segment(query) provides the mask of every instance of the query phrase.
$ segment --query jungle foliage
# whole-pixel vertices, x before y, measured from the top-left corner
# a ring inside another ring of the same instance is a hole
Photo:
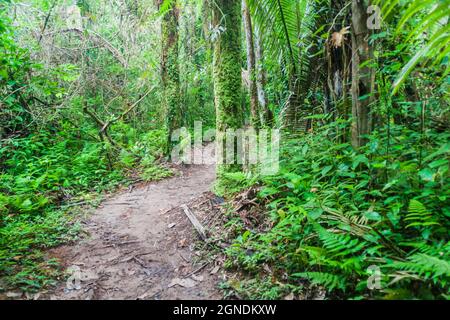
[[[57,274],[57,263],[46,258],[43,249],[74,240],[78,234],[78,205],[96,204],[99,194],[133,182],[157,180],[172,175],[171,170],[164,163],[168,140],[164,115],[160,113],[161,90],[154,88],[159,82],[158,60],[160,46],[151,43],[160,18],[158,10],[149,2],[136,6],[125,1],[122,7],[111,7],[101,2],[83,1],[74,6],[63,1],[31,1],[26,3],[3,3],[0,8],[0,258],[1,289],[16,287],[26,290],[36,291],[51,283]],[[193,88],[184,87],[181,98],[190,104],[190,118],[182,119],[187,123],[204,118],[211,125],[214,121],[213,117],[209,76],[195,74],[209,58],[208,49],[201,49],[192,55],[199,27],[182,32],[183,39],[193,38],[181,52],[185,60],[183,78],[198,84]],[[130,33],[131,28],[139,28],[142,32],[134,34]],[[127,48],[126,52],[116,49],[121,47]],[[188,25],[186,19],[181,26]]]
[[[96,204],[102,194],[133,182],[157,180],[172,175],[167,162],[172,147],[170,134],[181,125],[192,130],[195,121],[203,121],[203,128],[225,129],[253,125],[258,129],[276,128],[282,131],[279,173],[263,177],[256,166],[237,165],[219,166],[216,189],[231,201],[243,190],[258,188],[253,220],[229,212],[230,247],[226,251],[229,270],[242,272],[242,278],[221,285],[229,293],[250,299],[307,298],[324,291],[326,298],[367,299],[446,299],[450,298],[449,103],[449,0],[185,0],[106,1],[102,0],[13,0],[0,3],[0,291],[15,288],[35,292],[51,284],[58,273],[57,262],[46,257],[46,249],[78,238],[80,205]]]
[[[314,290],[322,288],[333,298],[374,299],[448,299],[450,286],[449,205],[449,171],[448,20],[449,16],[448,1],[394,1],[378,2],[383,19],[380,28],[369,32],[366,46],[373,52],[357,67],[352,42],[359,41],[351,34],[355,29],[355,21],[351,19],[355,1],[265,1],[249,1],[256,21],[261,26],[270,23],[266,33],[268,48],[284,62],[288,92],[281,113],[286,124],[280,172],[274,176],[262,177],[255,173],[251,178],[261,190],[257,198],[268,214],[264,223],[250,224],[231,215],[230,225],[237,225],[234,242],[228,250],[228,265],[248,273],[247,279],[230,287],[242,297],[255,298],[281,298],[293,292],[299,297],[314,297]],[[358,100],[367,101],[368,113],[364,115],[359,112],[350,117],[355,76],[366,77],[369,72],[372,76],[357,86],[369,85],[373,89],[364,95],[357,94]],[[231,184],[238,189],[247,187],[248,175],[233,175]],[[360,142],[354,143],[354,133],[361,121],[365,121],[366,130],[356,132]],[[367,118],[355,121],[361,115]]]

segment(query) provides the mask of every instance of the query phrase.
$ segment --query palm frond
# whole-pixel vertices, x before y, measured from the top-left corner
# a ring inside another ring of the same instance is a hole
[[[402,69],[397,76],[394,82],[392,95],[396,93],[412,71],[419,63],[425,60],[431,60],[437,63],[449,55],[448,44],[450,41],[450,30],[448,25],[450,14],[449,8],[450,6],[450,0],[443,0],[439,1],[433,0],[416,0],[410,1],[408,8],[403,8],[401,0],[394,0],[385,3],[382,8],[382,13],[385,20],[389,20],[398,10],[405,9],[396,27],[396,33],[401,33],[407,23],[418,15],[422,14],[416,23],[418,25],[407,35],[407,40],[413,40],[417,42],[418,48],[406,65]],[[449,71],[448,64],[444,73],[443,77],[447,75]]]

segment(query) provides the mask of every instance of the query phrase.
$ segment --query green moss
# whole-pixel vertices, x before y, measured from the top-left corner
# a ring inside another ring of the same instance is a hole
[[[171,144],[170,137],[173,131],[174,130],[182,126],[182,116],[180,92],[180,81],[178,51],[178,9],[175,4],[171,10],[164,15],[161,26],[162,30],[162,57],[161,64],[163,91],[163,98],[162,102],[163,106],[163,112],[165,115],[166,125],[168,132],[168,149],[171,149]]]
[[[243,127],[243,117],[244,113],[242,108],[241,101],[242,90],[241,83],[241,1],[217,0],[214,12],[215,25],[220,25],[225,29],[214,42],[214,83],[216,114],[216,127],[219,132],[224,132],[228,129],[234,129]],[[217,185],[221,186],[223,175],[228,172],[236,172],[242,169],[240,165],[219,165],[217,169]]]

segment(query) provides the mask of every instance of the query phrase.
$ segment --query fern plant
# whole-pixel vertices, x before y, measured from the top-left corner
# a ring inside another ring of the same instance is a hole
[[[437,221],[436,216],[429,212],[422,203],[415,199],[411,199],[409,205],[408,212],[404,220],[404,221],[408,223],[407,228],[414,227],[426,227],[440,224]]]
[[[387,137],[378,133],[370,137],[368,146],[364,149],[356,151],[347,143],[337,144],[327,138],[331,127],[325,126],[313,134],[305,134],[286,142],[281,151],[285,157],[278,175],[262,178],[263,188],[259,197],[266,200],[273,226],[268,232],[254,233],[243,242],[238,242],[228,254],[237,266],[251,266],[251,272],[257,274],[264,273],[263,265],[269,264],[276,274],[286,274],[290,285],[296,286],[299,280],[326,289],[330,297],[385,298],[441,298],[449,294],[448,270],[450,245],[446,240],[449,225],[445,215],[448,209],[448,182],[445,175],[436,175],[435,179],[424,183],[417,166],[417,154],[413,152],[406,154],[399,144],[394,143],[388,163],[382,149],[377,147],[386,142]],[[438,166],[429,166],[448,142],[440,135],[430,147],[423,151],[424,166],[438,171]],[[391,125],[391,130],[396,134],[403,145],[414,146],[420,136],[414,133],[404,133],[404,129]],[[381,290],[368,290],[368,280],[371,275],[368,270],[372,265],[380,269]],[[386,171],[388,179],[384,181]]]
[[[336,289],[345,290],[346,286],[346,278],[335,274],[322,272],[304,272],[302,273],[295,273],[291,276],[295,277],[305,278],[311,281],[311,283],[323,286],[329,291],[336,290]]]
[[[406,261],[396,261],[388,267],[398,270],[403,270],[408,272],[408,278],[418,279],[423,281],[430,280],[436,285],[446,288],[448,286],[450,278],[450,264],[448,260],[445,260],[440,257],[433,256],[422,253],[417,253],[408,257]]]

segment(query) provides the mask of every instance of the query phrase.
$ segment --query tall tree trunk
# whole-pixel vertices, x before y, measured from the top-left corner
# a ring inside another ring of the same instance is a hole
[[[348,119],[351,106],[351,100],[347,97],[351,91],[350,84],[351,80],[351,60],[352,52],[350,36],[345,34],[350,32],[347,26],[351,25],[351,17],[350,12],[351,8],[347,5],[346,0],[335,0],[328,8],[326,21],[333,26],[329,29],[330,33],[330,38],[325,47],[325,58],[327,62],[327,67],[326,78],[324,81],[325,103],[325,113],[330,114],[333,120],[338,117]],[[336,127],[336,131],[339,141],[344,142],[348,141],[349,135],[347,127],[341,128]]]
[[[237,129],[242,127],[243,123],[243,112],[241,104],[242,85],[241,72],[241,0],[216,0],[213,9],[213,20],[215,28],[219,25],[224,28],[214,42],[214,54],[213,69],[216,115],[216,129],[219,134],[225,133],[227,129]],[[224,173],[240,171],[242,167],[241,165],[219,164],[217,168],[218,186],[220,186],[221,181],[224,177]],[[228,157],[222,140],[222,144],[217,146],[216,153],[223,154],[224,158]],[[234,150],[227,150],[232,153],[235,158]],[[217,142],[221,143],[220,138]]]
[[[251,122],[254,127],[258,128],[260,124],[258,101],[256,81],[256,71],[255,54],[253,37],[252,22],[249,10],[245,0],[242,0],[242,14],[246,39],[247,66],[249,77],[250,108],[251,114]]]
[[[210,43],[210,29],[209,31],[211,20],[211,9],[210,0],[202,0],[202,30],[204,39],[209,43]]]
[[[347,65],[350,65],[350,61],[345,60],[347,51],[345,33],[341,33],[345,28],[346,24],[344,24],[337,22],[344,19],[337,20],[337,14],[341,13],[344,17],[343,10],[345,5],[346,4],[336,0],[330,8],[328,22],[335,21],[331,30],[331,37],[326,46],[327,73],[326,86],[328,104],[325,112],[333,115],[346,116],[347,114],[342,110],[338,110],[338,105],[343,105],[342,98],[347,91],[345,87],[346,82],[345,75]],[[340,40],[335,38],[335,37],[339,35],[343,37]],[[351,56],[351,51],[348,55]]]
[[[263,60],[264,54],[260,31],[259,27],[255,27],[255,31],[254,35],[255,43],[255,51],[256,73],[256,84],[257,88],[258,100],[262,112],[262,117],[261,122],[269,126],[273,125],[273,114],[268,105],[267,97],[265,91],[266,79],[266,75],[263,64]]]
[[[371,133],[371,122],[370,105],[372,101],[371,95],[374,93],[374,81],[373,70],[367,64],[361,67],[361,64],[368,62],[372,57],[372,49],[369,45],[368,41],[369,31],[367,27],[367,18],[366,7],[362,0],[352,0],[352,85],[351,89],[352,97],[352,145],[355,147],[360,147],[368,141],[362,136]]]
[[[162,107],[165,118],[168,131],[168,152],[171,148],[171,142],[170,138],[173,131],[174,130],[182,126],[182,116],[180,90],[180,80],[178,56],[178,32],[179,10],[175,0],[170,10],[164,14],[161,25],[162,39],[161,75],[163,90]]]

